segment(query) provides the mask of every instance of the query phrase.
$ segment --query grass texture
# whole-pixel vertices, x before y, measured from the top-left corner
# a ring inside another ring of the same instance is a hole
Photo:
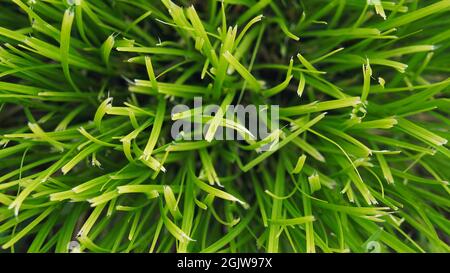
[[[450,1],[392,0],[222,0],[183,1],[157,0],[0,0],[0,247],[7,252],[414,252],[449,252],[450,215],[449,182],[450,170],[449,127]],[[173,120],[200,115],[198,111],[171,117],[171,108],[178,104],[191,105],[195,96],[202,96],[204,104],[280,105],[280,127],[264,140],[220,141],[211,138],[220,126],[230,127],[241,133],[246,131],[240,124],[221,115],[199,117],[202,122],[211,124],[205,140],[191,141],[170,138]],[[258,149],[277,135],[281,139],[275,150],[262,152]]]

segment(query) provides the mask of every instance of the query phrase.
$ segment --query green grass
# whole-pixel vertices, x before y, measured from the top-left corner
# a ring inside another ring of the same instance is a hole
[[[450,0],[423,1],[411,0],[379,1],[348,0],[312,1],[256,0],[153,1],[141,0],[41,0],[0,0],[0,252],[327,252],[450,252],[450,149],[450,100]],[[226,105],[239,104],[280,105],[280,127],[264,140],[253,140],[240,122],[223,115]],[[171,138],[170,131],[174,121],[193,117],[210,124],[204,140],[188,141]],[[170,116],[172,107],[178,104],[192,105],[194,97],[203,97],[203,105],[218,104],[222,109],[215,116],[202,116],[198,109]],[[242,141],[219,141],[212,138],[220,127],[232,128],[245,137]],[[279,135],[280,143],[271,152],[260,149]],[[68,247],[73,240],[80,244],[74,249]]]

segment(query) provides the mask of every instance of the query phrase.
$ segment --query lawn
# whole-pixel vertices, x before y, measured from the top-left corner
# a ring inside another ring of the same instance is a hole
[[[231,253],[254,252],[336,253],[349,252],[450,252],[450,153],[448,141],[450,137],[450,0],[391,0],[154,0],[0,0],[0,252],[220,252]],[[260,136],[252,134],[246,117],[226,111],[235,105],[258,106],[258,116],[269,132]],[[193,127],[174,132],[176,122],[190,123]],[[219,139],[224,132],[231,133],[231,138]],[[210,105],[217,105],[215,111],[204,111]],[[173,111],[181,104],[186,111]]]

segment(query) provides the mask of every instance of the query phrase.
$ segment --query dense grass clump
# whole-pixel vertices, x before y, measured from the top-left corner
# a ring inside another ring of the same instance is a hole
[[[164,0],[0,0],[0,247],[7,252],[439,252],[449,252],[450,171],[449,128],[450,1],[379,0],[204,0],[200,1]],[[245,135],[246,130],[238,119],[217,114],[198,116],[208,130],[206,139],[192,141],[171,137],[171,128],[176,119],[189,119],[203,114],[193,111],[171,116],[172,107],[179,104],[192,105],[195,97],[202,97],[204,105],[280,105],[280,125],[268,138],[220,141],[210,138],[223,125]],[[261,147],[278,137],[279,143],[273,150],[261,151]]]

